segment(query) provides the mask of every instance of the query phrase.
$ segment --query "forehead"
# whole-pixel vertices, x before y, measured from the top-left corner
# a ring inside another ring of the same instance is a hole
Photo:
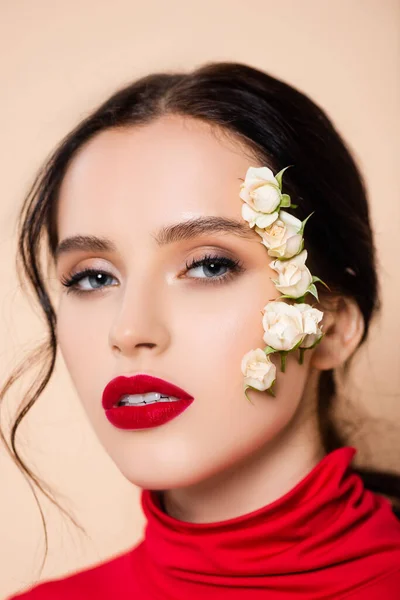
[[[69,165],[60,189],[57,211],[57,226],[59,238],[76,233],[95,233],[101,230],[110,234],[127,229],[145,231],[198,216],[210,215],[240,218],[242,203],[239,198],[239,187],[248,167],[255,164],[250,152],[244,145],[210,124],[189,118],[170,116],[160,118],[152,123],[119,130],[107,130],[99,134],[81,149]]]

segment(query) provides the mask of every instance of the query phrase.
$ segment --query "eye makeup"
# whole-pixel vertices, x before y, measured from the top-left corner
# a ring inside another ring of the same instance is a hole
[[[178,275],[178,279],[186,279],[195,281],[199,285],[213,285],[228,282],[234,278],[244,270],[241,261],[224,256],[213,254],[206,254],[200,259],[194,259],[186,263],[184,271]],[[101,285],[97,287],[86,289],[79,286],[83,281],[94,281],[98,284],[104,283],[104,279],[110,278],[115,279],[112,274],[103,269],[85,268],[78,272],[61,277],[61,284],[67,289],[66,293],[71,293],[77,295],[81,295],[97,293],[102,293],[110,285]],[[203,269],[203,274],[206,270],[208,274],[203,277],[194,277],[186,275],[190,270]],[[215,273],[215,270],[219,271],[221,268],[225,272],[221,274]]]

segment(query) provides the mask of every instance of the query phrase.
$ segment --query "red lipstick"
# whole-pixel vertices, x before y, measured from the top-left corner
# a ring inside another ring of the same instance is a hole
[[[140,429],[158,426],[164,424],[180,414],[193,402],[194,398],[184,390],[173,384],[159,378],[144,374],[140,374],[131,377],[119,376],[110,381],[104,389],[102,397],[102,405],[105,410],[107,419],[116,427],[122,429]],[[145,394],[150,392],[157,392],[165,396],[177,398],[177,400],[154,402],[150,404],[137,406],[131,405],[117,406],[124,395]]]

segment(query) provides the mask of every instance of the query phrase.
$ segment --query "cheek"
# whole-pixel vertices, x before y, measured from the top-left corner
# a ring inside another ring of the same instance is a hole
[[[276,354],[270,357],[277,369],[277,378],[275,386],[276,399],[274,401],[269,394],[249,391],[250,398],[256,403],[257,409],[253,410],[243,392],[243,375],[241,369],[241,364],[244,354],[253,349],[259,348],[263,349],[266,345],[263,339],[262,310],[267,303],[278,296],[268,274],[259,272],[241,280],[239,284],[217,289],[216,294],[211,291],[194,294],[192,299],[181,299],[180,310],[175,314],[176,324],[175,330],[177,346],[181,351],[180,373],[199,395],[203,400],[192,410],[201,412],[202,406],[212,404],[215,417],[227,410],[238,417],[238,422],[234,425],[240,427],[240,420],[244,417],[242,427],[246,427],[246,419],[257,422],[261,412],[268,424],[270,418],[283,418],[293,411],[301,400],[307,376],[307,364],[299,365],[296,352],[287,357],[286,372],[282,374],[280,364],[280,356]],[[210,422],[208,429],[213,426]]]
[[[244,429],[251,431],[255,421],[259,418],[258,406],[255,411],[244,395],[241,364],[244,354],[257,347],[264,348],[262,318],[261,311],[271,295],[270,288],[262,290],[261,277],[247,278],[236,285],[221,287],[214,292],[210,290],[199,292],[190,299],[181,297],[180,310],[174,314],[175,325],[173,328],[176,346],[172,353],[174,357],[173,363],[177,365],[180,355],[178,371],[179,375],[199,401],[192,406],[193,421],[199,424],[198,437],[209,436],[217,438],[233,436],[234,439],[241,435]]]
[[[93,304],[86,304],[82,301],[68,298],[65,302],[61,301],[57,315],[57,334],[58,344],[72,382],[84,406],[89,405],[94,391],[99,385],[99,374],[106,374],[110,371],[110,367],[107,363],[107,357],[108,331],[106,321]],[[94,400],[99,406],[97,393]]]
[[[264,348],[262,318],[261,311],[273,294],[268,278],[263,278],[262,284],[259,277],[249,277],[246,281],[224,288],[217,286],[214,292],[210,290],[193,295],[186,308],[182,307],[179,314],[174,316],[179,324],[180,337],[188,349],[192,348],[201,362],[209,365],[216,377],[238,377],[242,379],[240,367],[243,355],[250,350],[259,347]]]
[[[219,313],[215,306],[213,314],[202,314],[199,318],[196,335],[198,339],[197,349],[199,356],[205,364],[214,365],[214,372],[216,376],[226,378],[236,377],[243,378],[240,368],[243,355],[252,348],[265,346],[262,338],[263,334],[262,319],[259,307],[248,303],[236,303],[229,305],[225,305]]]
[[[249,393],[254,405],[249,403],[243,392],[243,375],[240,368],[242,356],[251,349],[264,347],[261,310],[273,296],[274,289],[268,277],[258,273],[235,284],[206,289],[194,288],[163,296],[163,324],[170,332],[170,345],[160,353],[148,354],[146,366],[174,379],[196,397],[191,409],[163,427],[151,429],[145,436],[122,432],[113,428],[105,418],[100,401],[102,388],[115,373],[116,365],[109,343],[110,326],[118,308],[103,301],[68,299],[59,307],[57,329],[59,345],[72,380],[89,418],[106,449],[129,480],[142,487],[166,488],[193,483],[215,474],[256,451],[278,435],[292,417],[301,398],[306,376],[305,366],[298,365],[295,359],[288,357],[286,373],[279,372],[278,360],[272,359],[277,366],[277,397],[273,398],[267,394]],[[133,353],[131,357],[120,358],[126,368],[135,368],[136,359]],[[139,453],[144,458],[139,463],[131,458]]]

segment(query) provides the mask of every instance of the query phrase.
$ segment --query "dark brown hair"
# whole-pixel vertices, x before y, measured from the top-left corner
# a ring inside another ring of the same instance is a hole
[[[174,114],[199,119],[219,127],[244,142],[259,160],[276,172],[288,165],[293,165],[284,175],[285,188],[298,208],[294,210],[297,217],[303,220],[314,210],[313,216],[307,223],[308,264],[312,273],[320,277],[329,285],[332,297],[347,296],[356,302],[363,316],[365,327],[360,345],[365,341],[372,318],[380,307],[375,251],[365,187],[362,177],[349,150],[325,113],[308,97],[291,86],[261,71],[243,64],[225,62],[207,64],[189,73],[156,73],[141,78],[115,93],[75,127],[60,143],[38,173],[24,201],[18,220],[18,248],[17,263],[43,311],[48,329],[48,339],[16,368],[0,391],[0,401],[12,385],[32,365],[45,364],[40,377],[31,387],[23,402],[12,426],[10,455],[27,478],[38,504],[44,526],[47,556],[47,535],[44,517],[30,480],[80,528],[84,531],[53,498],[54,494],[23,462],[16,447],[16,432],[19,424],[48,384],[55,366],[57,343],[55,330],[56,314],[46,288],[41,253],[43,243],[51,265],[58,240],[54,216],[59,188],[71,160],[79,149],[99,132],[113,128],[123,128],[148,123],[163,115]],[[334,370],[321,371],[318,388],[318,414],[321,433],[326,453],[347,444],[347,438],[332,415],[338,395]],[[400,475],[357,468],[367,488],[392,498],[394,512],[399,515],[395,502],[400,498]],[[329,294],[324,290],[319,297],[329,300]],[[350,360],[342,367],[345,374],[348,370]]]

